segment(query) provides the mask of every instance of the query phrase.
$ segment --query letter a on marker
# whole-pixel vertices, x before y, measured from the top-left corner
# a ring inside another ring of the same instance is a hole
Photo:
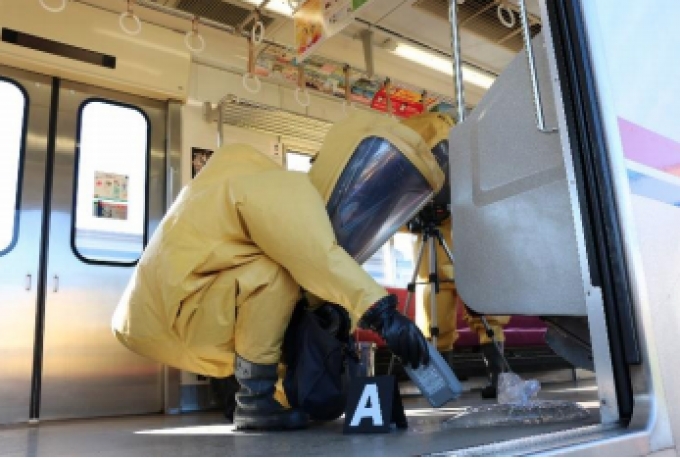
[[[353,427],[358,427],[362,418],[372,418],[373,426],[382,426],[383,422],[378,393],[378,388],[376,384],[367,384],[365,387],[357,406],[356,410],[350,424]]]

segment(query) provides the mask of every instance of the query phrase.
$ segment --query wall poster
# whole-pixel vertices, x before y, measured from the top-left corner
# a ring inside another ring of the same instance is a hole
[[[192,147],[191,157],[192,161],[192,179],[196,176],[204,166],[213,154],[213,150],[205,149],[196,147]]]
[[[127,220],[128,216],[128,176],[124,175],[99,171],[95,171],[94,178],[93,207],[93,216],[99,218],[104,218],[120,220]]]

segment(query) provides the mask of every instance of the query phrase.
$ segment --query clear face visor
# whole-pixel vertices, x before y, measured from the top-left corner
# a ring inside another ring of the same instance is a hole
[[[368,137],[359,144],[338,180],[327,204],[327,209],[338,243],[359,263],[363,263],[372,255],[432,197],[433,189],[425,178],[409,159],[387,140],[377,137]]]

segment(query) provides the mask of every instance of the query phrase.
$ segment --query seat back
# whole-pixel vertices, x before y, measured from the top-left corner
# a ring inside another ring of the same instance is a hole
[[[543,133],[537,129],[530,77],[525,53],[521,52],[498,78],[481,101],[465,121],[452,129],[450,136],[451,209],[457,289],[463,300],[475,311],[486,314],[535,315],[586,315],[585,280],[589,280],[578,203],[573,201],[574,186],[568,183],[565,159],[571,164],[570,150],[562,148],[560,133]],[[551,80],[543,37],[540,33],[533,42],[547,126],[557,126]]]

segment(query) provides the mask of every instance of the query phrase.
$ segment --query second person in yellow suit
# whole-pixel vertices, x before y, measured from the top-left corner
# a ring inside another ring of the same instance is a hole
[[[440,290],[436,297],[437,313],[437,348],[447,361],[451,362],[455,344],[459,336],[457,320],[459,308],[463,308],[462,314],[465,321],[472,330],[477,333],[489,378],[489,384],[482,389],[482,398],[495,398],[499,372],[503,370],[502,361],[480,318],[472,315],[459,298],[456,288],[454,266],[441,245],[436,241],[437,274],[440,281]],[[448,152],[448,137],[450,129],[454,126],[454,121],[449,115],[438,113],[428,113],[403,120],[402,124],[422,132],[424,139],[428,144],[445,175],[445,184],[434,200],[440,200],[441,207],[447,209],[450,202],[448,179],[449,175]],[[431,327],[432,321],[430,297],[431,287],[427,283],[429,279],[430,267],[428,256],[429,251],[426,244],[416,278],[417,286],[415,293],[415,321],[427,338],[431,340]],[[484,316],[493,332],[494,338],[502,347],[505,340],[503,328],[510,320],[510,316],[493,316]],[[438,226],[449,249],[453,253],[451,221],[453,217],[448,215]],[[417,237],[414,246],[414,260],[418,259],[418,252],[423,240],[423,233],[416,233]],[[445,142],[447,147],[437,149],[438,145]]]

